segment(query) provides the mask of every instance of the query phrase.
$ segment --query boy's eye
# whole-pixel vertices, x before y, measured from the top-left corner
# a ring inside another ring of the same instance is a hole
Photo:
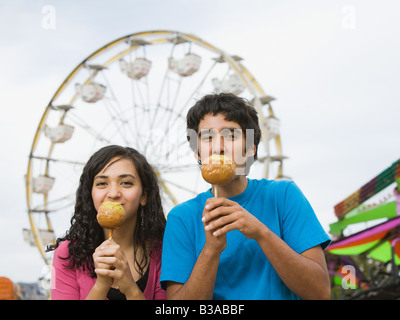
[[[212,140],[212,135],[210,134],[205,134],[201,136],[201,140],[204,141],[208,141]]]
[[[222,138],[228,141],[232,141],[236,140],[240,138],[242,134],[240,129],[237,129],[227,128],[222,130],[219,134]],[[215,139],[218,134],[218,133],[211,131],[205,130],[203,131],[202,131],[200,135],[201,141],[208,142],[213,141],[211,140]]]
[[[202,141],[209,141],[213,139],[213,134],[209,131],[203,131],[202,133],[201,131],[200,137]]]
[[[238,129],[223,129],[221,132],[221,134],[224,138],[225,139],[229,141],[233,141],[241,137],[241,131]]]
[[[235,140],[235,135],[233,133],[229,133],[224,135],[224,139],[230,141]]]

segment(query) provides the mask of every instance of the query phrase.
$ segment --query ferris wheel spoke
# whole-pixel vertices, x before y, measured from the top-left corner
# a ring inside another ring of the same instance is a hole
[[[123,123],[127,122],[123,120],[122,116],[125,115],[126,110],[122,107],[120,102],[114,92],[113,87],[110,82],[108,78],[103,71],[102,73],[101,73],[104,79],[107,84],[108,91],[110,92],[111,96],[112,97],[108,98],[104,97],[103,100],[108,102],[109,104],[115,112],[111,113],[113,118],[118,120]],[[114,103],[111,102],[113,101]]]
[[[156,110],[151,118],[149,118],[149,130],[152,131],[155,126],[156,119],[158,115],[161,112],[156,112],[163,109],[163,104],[161,101],[164,88],[165,84],[166,78],[168,71],[168,69],[166,74],[166,75],[165,75],[162,83],[161,88],[159,95],[159,97],[156,104]]]
[[[113,120],[117,122],[116,128],[125,144],[129,144],[128,140],[124,137],[127,136],[122,132],[123,128],[128,130],[133,137],[135,135],[130,125],[129,126],[126,118],[125,111],[122,107],[120,101],[116,96],[110,82],[104,72],[101,73],[107,84],[107,89],[108,87],[111,94],[111,98],[103,98],[103,101],[110,116]]]
[[[75,193],[70,193],[65,196],[55,199],[52,200],[47,203],[48,208],[44,208],[43,206],[37,206],[32,208],[31,210],[32,212],[45,213],[54,213],[70,207],[70,206],[74,204],[75,200]]]
[[[124,134],[123,130],[127,128],[132,133],[130,126],[127,126],[127,120],[123,119],[122,117],[122,113],[118,113],[117,108],[114,108],[113,105],[108,102],[107,99],[103,99],[103,102],[112,120],[105,126],[108,127],[113,127],[114,131],[115,132],[111,134],[111,137],[115,137],[116,134],[119,134],[120,138],[124,141],[125,145],[129,143],[127,139],[126,138],[126,134]]]
[[[215,67],[217,63],[217,61],[215,61],[208,70],[200,81],[198,85],[194,90],[187,100],[178,111],[177,114],[176,112],[177,117],[183,113],[183,112],[187,107],[193,100],[196,95],[200,93],[200,90],[204,84],[206,79],[208,79],[209,76],[212,71]]]
[[[64,159],[58,159],[50,157],[39,156],[35,155],[34,155],[29,156],[33,159],[44,160],[47,162],[49,161],[54,162],[58,162],[68,164],[84,166],[86,164],[83,162],[75,161]]]
[[[137,80],[131,79],[132,87],[134,88],[133,97],[133,105],[135,105],[148,106],[150,102],[148,96],[146,98],[142,93],[143,90],[140,89],[140,85],[144,85],[142,86],[146,87],[146,91],[148,91],[148,83],[143,80],[144,79]],[[146,108],[143,108],[143,111],[146,111]],[[136,95],[135,91],[136,92],[138,93]],[[139,103],[136,102],[139,101]],[[136,86],[136,90],[135,89]]]
[[[178,163],[174,165],[159,165],[156,169],[160,174],[167,173],[182,172],[195,171],[199,171],[199,169],[198,165],[194,164],[178,164]]]
[[[171,118],[173,114],[173,108],[176,103],[176,100],[180,90],[181,86],[181,81],[183,80],[180,80],[176,89],[175,92],[174,96],[172,98],[172,105],[169,98],[167,104],[164,108],[165,108],[167,114],[167,118],[161,120],[166,124],[166,130],[162,133],[164,133],[162,137],[157,141],[159,145],[165,142],[165,138],[169,136],[168,135],[170,129],[173,125],[173,123],[171,123]],[[153,122],[153,127],[151,127],[151,131],[154,127],[154,125],[156,114],[154,116]]]
[[[172,111],[168,113],[170,114],[170,116],[167,123],[168,123],[168,125],[163,133],[164,133],[161,138],[161,139],[158,140],[158,143],[156,147],[158,147],[166,143],[166,139],[172,138],[170,136],[170,131],[174,128],[176,128],[175,125],[179,119],[180,120],[181,120],[183,124],[186,120],[182,115],[177,115],[174,119],[173,121],[170,119],[173,113]],[[181,142],[178,147],[182,146],[184,142],[186,142],[186,134],[185,136],[185,140],[184,139],[182,144]],[[169,153],[172,153],[176,150],[174,149],[172,150],[170,150],[166,155]],[[180,137],[175,137],[178,138]]]
[[[180,141],[175,144],[171,144],[173,138],[166,138],[170,140],[171,141],[167,141],[163,144],[160,140],[157,144],[154,145],[154,150],[158,150],[158,158],[165,162],[171,163],[169,162],[174,161],[175,161],[174,165],[176,165],[181,168],[182,168],[186,167],[179,164],[178,164],[181,159],[179,158],[190,150],[185,148],[189,148],[188,143],[186,140]],[[184,148],[183,150],[181,149]]]
[[[170,149],[172,150],[168,150],[166,155],[164,156],[167,158],[172,154],[176,153],[179,157],[179,151],[182,147],[189,148],[187,139],[184,140],[180,142],[181,143],[174,145],[176,146]]]
[[[182,77],[174,78],[172,73],[170,69],[169,62],[166,68],[161,85],[157,102],[156,106],[165,106],[167,110],[173,110],[174,103],[176,99],[179,92],[180,84],[181,86]],[[169,59],[171,59],[175,48],[178,41],[173,40],[173,45],[170,52]],[[177,83],[177,89],[174,96],[171,98],[171,94],[173,83]],[[151,129],[153,129],[157,115],[157,113],[155,113],[153,118],[151,122]],[[172,103],[170,102],[172,98]]]
[[[134,114],[133,116],[135,125],[134,129],[136,133],[135,137],[141,137],[142,135],[140,131],[142,126],[138,121],[140,120],[140,114],[143,115],[143,119],[147,119],[147,123],[150,123],[151,112],[149,96],[149,85],[145,76],[145,79],[135,80],[131,79],[132,86],[133,90],[132,92],[133,96],[132,95],[133,101],[133,110]],[[138,141],[138,143],[142,148],[146,146],[146,142],[142,140]],[[146,97],[144,97],[140,88],[141,85],[145,87]],[[136,87],[137,94],[134,93]],[[139,115],[137,111],[142,111]],[[138,96],[139,99],[134,99]]]
[[[200,90],[204,84],[204,83],[209,76],[212,71],[215,67],[217,63],[216,59],[214,62],[202,78],[199,83],[190,95],[186,101],[177,112],[174,112],[175,116],[171,121],[171,118],[173,113],[171,111],[167,129],[163,138],[159,143],[159,144],[163,144],[167,136],[168,138],[168,133],[178,120],[182,120],[186,121],[185,117],[182,116],[184,110],[189,108],[188,107],[196,96],[200,95]],[[182,143],[177,147],[179,147],[184,143]],[[171,150],[171,154],[173,151],[175,150]]]
[[[85,121],[73,112],[69,112],[69,116],[70,116],[73,123],[81,128],[92,136],[97,140],[102,141],[102,142],[110,145],[111,141],[103,136],[99,131],[95,129]]]
[[[190,188],[177,183],[167,179],[161,179],[161,182],[163,182],[173,186],[177,188],[186,192],[187,192],[192,195],[196,195],[196,192],[191,189]]]

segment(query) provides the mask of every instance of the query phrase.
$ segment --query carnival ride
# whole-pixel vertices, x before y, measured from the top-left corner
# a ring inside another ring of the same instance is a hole
[[[205,94],[217,91],[234,93],[249,100],[258,111],[263,135],[259,148],[259,159],[253,166],[249,176],[283,178],[283,162],[286,157],[282,155],[279,127],[279,120],[275,117],[271,104],[274,98],[265,93],[255,78],[244,66],[240,57],[232,55],[193,35],[174,31],[157,30],[136,33],[121,37],[105,45],[91,54],[73,69],[56,91],[45,109],[35,134],[30,152],[26,175],[26,195],[29,219],[31,228],[24,230],[25,239],[36,246],[46,264],[51,264],[51,254],[45,252],[45,246],[51,243],[68,229],[79,179],[83,166],[93,152],[105,145],[116,144],[134,147],[146,156],[155,169],[160,181],[165,212],[174,205],[189,198],[208,187],[203,180],[186,138],[186,114],[189,107],[198,99]]]
[[[331,276],[332,292],[332,299],[400,299],[400,166],[400,160],[398,160],[334,207],[335,214],[339,221],[330,225],[330,232],[335,239],[326,250],[328,268]]]

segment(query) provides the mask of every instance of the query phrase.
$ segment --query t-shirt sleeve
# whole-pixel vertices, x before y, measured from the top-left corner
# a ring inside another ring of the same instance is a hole
[[[283,240],[294,250],[299,253],[301,253],[315,246],[321,245],[324,250],[331,241],[329,237],[320,224],[311,205],[302,192],[294,182],[290,182],[287,186],[284,196],[283,207],[283,217],[281,222],[283,226],[282,230]]]
[[[80,295],[79,286],[77,282],[75,270],[67,267],[69,261],[61,258],[66,258],[68,255],[68,242],[64,241],[59,245],[55,251],[53,259],[52,267],[51,286],[51,300],[80,300]]]
[[[180,283],[185,283],[188,279],[195,264],[197,259],[193,238],[193,232],[189,231],[190,227],[186,224],[185,224],[179,214],[189,214],[190,207],[181,204],[180,206],[176,207],[168,214],[166,228],[164,233],[162,257],[161,272],[160,282],[161,284],[161,288],[166,289],[166,281],[172,281]]]

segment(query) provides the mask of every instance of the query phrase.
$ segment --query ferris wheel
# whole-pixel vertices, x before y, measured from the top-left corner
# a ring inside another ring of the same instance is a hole
[[[164,208],[166,213],[175,205],[210,187],[202,179],[197,163],[186,139],[186,112],[201,96],[214,92],[230,92],[245,98],[253,104],[259,114],[262,137],[258,152],[259,158],[250,171],[249,177],[283,179],[283,159],[279,131],[279,121],[274,115],[271,103],[274,98],[265,94],[260,85],[253,76],[244,66],[240,57],[232,55],[193,35],[180,32],[159,30],[135,33],[114,40],[94,52],[81,62],[66,78],[56,91],[45,109],[35,134],[30,152],[26,175],[26,193],[30,230],[24,230],[26,238],[38,249],[46,264],[51,264],[51,255],[45,252],[45,246],[51,243],[68,229],[74,206],[75,196],[83,166],[94,152],[105,145],[114,144],[133,147],[143,154],[153,166],[160,180]]]

